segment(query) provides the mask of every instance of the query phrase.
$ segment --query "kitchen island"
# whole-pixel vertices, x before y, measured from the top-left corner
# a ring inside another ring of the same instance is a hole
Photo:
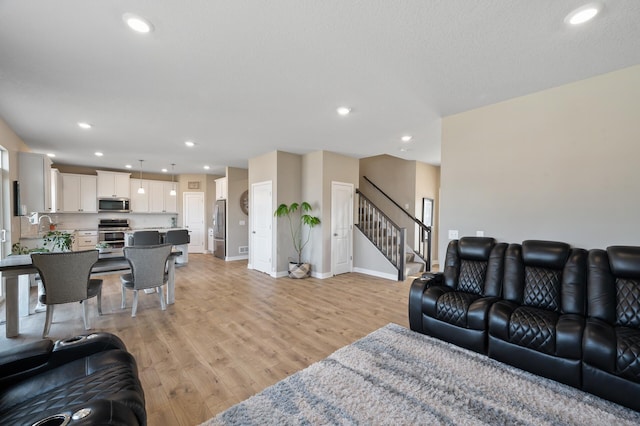
[[[158,231],[160,235],[161,242],[164,242],[166,235],[168,231],[179,231],[183,230],[189,232],[187,228],[171,227],[167,228],[157,227],[150,227],[146,228],[133,228],[125,232],[125,246],[129,246],[133,245],[133,236],[135,232],[140,231]],[[188,251],[189,239],[179,244],[174,244],[174,248],[182,253],[182,255],[178,256],[175,260],[177,266],[187,265],[188,261]]]

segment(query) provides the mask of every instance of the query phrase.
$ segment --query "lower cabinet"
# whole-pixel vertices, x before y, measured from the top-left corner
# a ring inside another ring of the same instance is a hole
[[[98,242],[98,234],[97,230],[85,230],[81,231],[76,231],[75,237],[76,243],[76,250],[80,251],[85,250],[90,250],[95,249]]]

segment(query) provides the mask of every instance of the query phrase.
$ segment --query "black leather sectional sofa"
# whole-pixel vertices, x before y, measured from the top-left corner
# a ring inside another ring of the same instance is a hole
[[[132,355],[126,351],[124,343],[117,336],[107,333],[95,333],[58,341],[42,340],[0,352],[0,425],[35,425],[39,426],[68,425],[123,425],[131,426],[146,425],[146,416],[144,394],[138,376],[136,363]]]
[[[588,251],[560,242],[529,240],[519,244],[504,244],[487,237],[464,237],[449,243],[442,273],[424,274],[412,283],[409,298],[409,319],[411,329],[487,355],[500,361],[578,388],[636,410],[640,411],[640,247],[626,246],[611,246],[605,250],[595,249]]]

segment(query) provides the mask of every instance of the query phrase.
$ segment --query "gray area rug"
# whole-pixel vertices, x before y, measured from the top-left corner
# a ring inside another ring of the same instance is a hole
[[[221,413],[202,425],[233,425],[298,424],[321,425],[325,424],[458,425],[640,425],[640,414],[571,387],[524,372],[481,355],[412,331],[395,324],[389,324],[352,344],[340,349],[328,357],[289,377]]]

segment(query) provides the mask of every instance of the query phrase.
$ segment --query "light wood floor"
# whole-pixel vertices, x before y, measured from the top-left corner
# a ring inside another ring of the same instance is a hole
[[[176,269],[176,303],[161,312],[157,295],[140,294],[137,318],[130,317],[132,293],[127,292],[128,308],[121,311],[119,275],[103,276],[103,316],[98,317],[94,299],[90,302],[89,311],[93,330],[110,332],[119,336],[136,359],[145,394],[149,425],[196,425],[286,377],[324,358],[336,350],[391,322],[408,327],[407,303],[411,280],[396,282],[354,273],[323,280],[316,279],[294,280],[287,278],[274,279],[264,274],[247,269],[246,261],[224,262],[210,255],[189,254],[189,265]],[[85,332],[82,323],[80,305],[75,303],[60,306],[56,309],[50,335],[53,340]],[[45,313],[37,313],[21,319],[21,336],[6,340],[4,326],[0,326],[0,346],[4,348],[41,338]]]

